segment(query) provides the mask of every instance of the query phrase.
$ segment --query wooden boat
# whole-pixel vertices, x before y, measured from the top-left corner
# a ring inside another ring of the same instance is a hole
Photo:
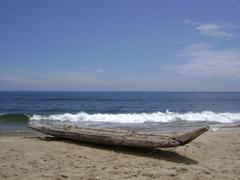
[[[113,129],[92,128],[75,126],[70,126],[64,125],[60,126],[40,125],[33,124],[29,123],[29,127],[39,132],[56,137],[73,140],[80,141],[89,142],[99,144],[115,145],[136,147],[147,148],[153,148],[151,149],[160,148],[166,148],[173,147],[182,146],[190,142],[205,132],[210,128],[208,127],[204,127],[196,129],[195,130],[178,135],[174,134],[165,134],[141,132],[123,130]]]

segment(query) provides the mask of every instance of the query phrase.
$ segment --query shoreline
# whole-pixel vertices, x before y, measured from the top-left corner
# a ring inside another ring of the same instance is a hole
[[[155,152],[150,152],[146,150],[134,148],[124,148],[83,143],[65,140],[61,140],[43,135],[38,133],[22,134],[11,134],[0,136],[0,165],[0,178],[5,179],[159,179],[236,179],[240,177],[240,138],[240,128],[221,128],[217,131],[208,131],[192,142],[184,146],[178,148],[172,151],[162,149]]]

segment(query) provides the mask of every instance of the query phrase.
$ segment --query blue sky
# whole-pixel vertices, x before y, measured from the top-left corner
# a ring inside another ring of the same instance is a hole
[[[45,90],[74,91],[137,91],[240,91],[240,0],[203,0],[199,1],[187,0],[180,1],[174,0],[163,1],[155,0],[68,0],[20,0],[0,0],[0,90]]]

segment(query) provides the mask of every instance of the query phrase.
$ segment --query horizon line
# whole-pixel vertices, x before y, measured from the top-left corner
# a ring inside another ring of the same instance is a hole
[[[198,91],[192,90],[194,91],[184,90],[175,91],[173,90],[163,90],[165,91],[159,90],[0,90],[0,92],[107,92],[140,92],[165,92],[188,93],[240,93],[240,91]]]

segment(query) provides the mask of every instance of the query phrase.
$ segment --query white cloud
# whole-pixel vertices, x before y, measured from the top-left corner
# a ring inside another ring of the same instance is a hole
[[[101,68],[87,67],[82,67],[83,68],[80,68],[86,72],[93,73],[98,72],[96,73],[101,73],[106,72],[106,70]]]
[[[233,33],[231,33],[224,30],[229,27],[227,26],[229,25],[224,24],[220,25],[221,24],[207,23],[203,23],[205,24],[201,24],[195,28],[195,30],[202,34],[211,36],[220,37],[224,37],[229,38],[233,37]]]
[[[105,70],[103,69],[97,69],[96,72],[101,73],[105,72]]]
[[[186,19],[182,21],[184,22],[182,23],[188,24],[186,25],[191,24],[192,21],[190,19]]]
[[[198,32],[203,35],[206,35],[215,37],[230,38],[234,36],[235,35],[231,32],[229,32],[234,26],[230,24],[222,23],[211,23],[209,22],[205,23],[201,23],[193,21],[189,19],[186,19],[182,22],[186,24],[186,25],[190,25],[194,26],[194,30]]]
[[[240,51],[235,49],[236,50],[218,50],[214,49],[214,47],[208,44],[204,43],[197,43],[189,46],[182,50],[179,55],[185,60],[189,61],[188,62],[184,64],[178,66],[177,69],[179,73],[190,76],[209,77],[229,77],[240,78]]]
[[[189,25],[199,25],[200,23],[193,21],[190,19],[186,19],[182,21],[184,24]]]

